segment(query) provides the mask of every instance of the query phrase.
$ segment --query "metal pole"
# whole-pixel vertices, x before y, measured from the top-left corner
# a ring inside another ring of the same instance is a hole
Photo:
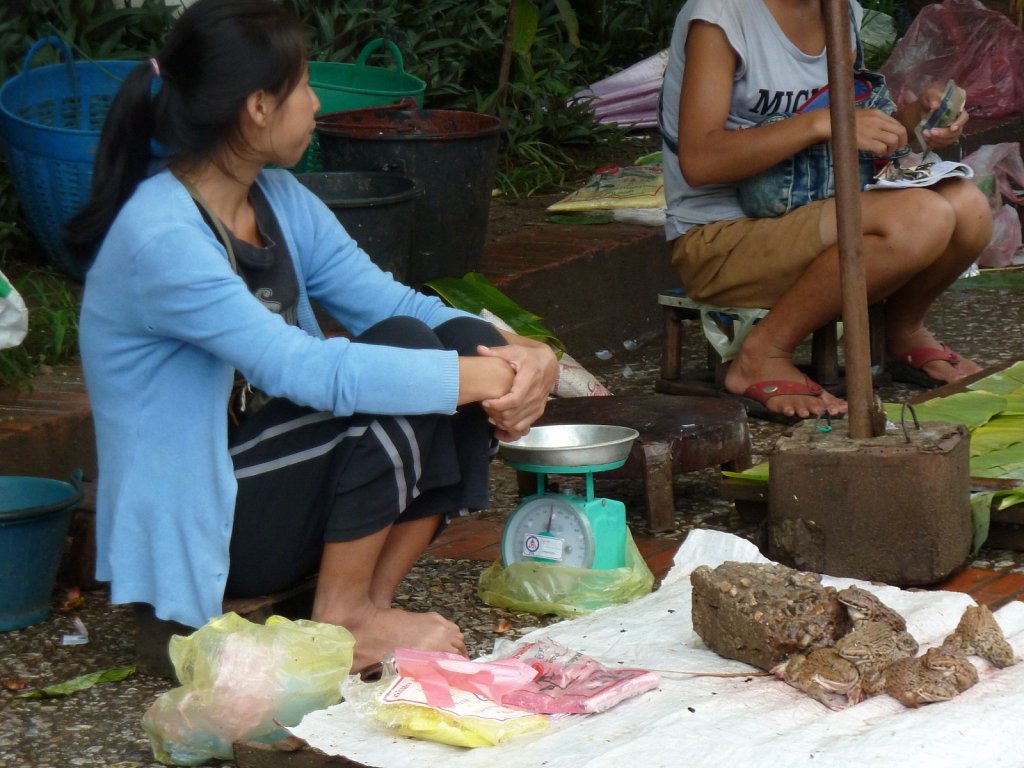
[[[863,249],[858,162],[855,127],[850,13],[848,0],[823,0],[829,82],[833,149],[836,185],[836,202],[846,380],[847,388],[849,438],[855,439],[875,436],[872,421],[873,396],[870,363],[870,343],[866,283],[863,265]]]

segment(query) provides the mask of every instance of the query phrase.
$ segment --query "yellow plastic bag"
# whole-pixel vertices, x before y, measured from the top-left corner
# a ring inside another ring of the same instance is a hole
[[[340,685],[350,671],[355,640],[349,631],[342,627],[304,620],[296,621],[272,615],[264,625],[253,623],[233,613],[226,613],[187,636],[174,636],[170,642],[170,656],[181,685],[160,696],[143,716],[142,726],[149,736],[156,760],[173,765],[199,765],[211,759],[232,759],[232,743],[241,740],[274,742],[288,735],[280,726],[296,726],[305,714],[340,702]]]
[[[486,604],[517,611],[524,611],[540,615],[547,614],[570,616],[584,614],[605,606],[629,602],[650,592],[653,586],[653,576],[627,529],[626,538],[625,565],[620,568],[597,570],[570,567],[544,562],[517,562],[505,567],[500,560],[494,562],[481,573],[477,590],[478,595]]]
[[[416,679],[390,674],[375,683],[363,683],[355,676],[350,677],[343,686],[344,698],[363,715],[370,717],[388,729],[404,736],[461,747],[472,748],[493,746],[515,737],[543,730],[548,727],[548,718],[544,715],[506,707],[488,700],[479,694],[451,688],[452,703],[444,706],[428,705],[428,697]]]

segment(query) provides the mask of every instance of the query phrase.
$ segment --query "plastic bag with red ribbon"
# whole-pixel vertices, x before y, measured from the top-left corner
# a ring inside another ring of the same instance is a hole
[[[992,118],[1024,113],[1024,32],[1004,14],[988,8],[977,0],[947,0],[927,5],[920,11],[903,38],[898,42],[888,60],[881,68],[893,97],[899,105],[915,101],[929,87],[941,89],[948,80],[953,80],[967,92],[967,109],[972,116]]]

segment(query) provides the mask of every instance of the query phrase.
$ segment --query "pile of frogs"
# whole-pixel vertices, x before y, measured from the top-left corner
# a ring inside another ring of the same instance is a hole
[[[905,618],[870,591],[854,584],[841,589],[821,584],[820,576],[778,564],[727,561],[714,568],[699,566],[691,573],[693,629],[709,648],[724,657],[741,660],[764,670],[834,710],[842,710],[875,695],[887,694],[909,708],[951,699],[979,682],[978,671],[969,657],[980,657],[998,669],[1016,664],[1014,651],[988,606],[974,604],[966,607],[955,629],[940,643],[920,653],[919,643],[908,630]]]
[[[794,654],[771,670],[773,674],[834,710],[854,705],[868,696],[886,693],[908,707],[952,699],[978,682],[978,671],[967,656],[978,656],[1000,669],[1016,663],[1013,650],[990,610],[985,605],[973,605],[966,608],[956,628],[940,644],[918,655],[918,643],[908,631],[905,619],[868,591],[854,585],[836,592],[837,599],[846,606],[853,628],[830,646]]]

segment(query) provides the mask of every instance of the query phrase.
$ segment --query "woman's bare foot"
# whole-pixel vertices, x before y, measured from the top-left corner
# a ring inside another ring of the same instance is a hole
[[[750,353],[741,348],[739,355],[730,364],[725,376],[724,387],[730,393],[752,397],[762,403],[772,412],[788,417],[810,418],[827,415],[836,416],[846,413],[848,408],[846,401],[836,397],[815,384],[805,375],[796,368],[789,356],[763,356]],[[793,391],[798,394],[787,394],[785,390]]]
[[[466,651],[463,634],[457,625],[435,612],[416,613],[394,608],[381,609],[374,606],[358,619],[349,619],[347,623],[342,623],[356,638],[352,671],[357,672],[378,663],[396,648],[403,647],[447,652],[465,655]]]

